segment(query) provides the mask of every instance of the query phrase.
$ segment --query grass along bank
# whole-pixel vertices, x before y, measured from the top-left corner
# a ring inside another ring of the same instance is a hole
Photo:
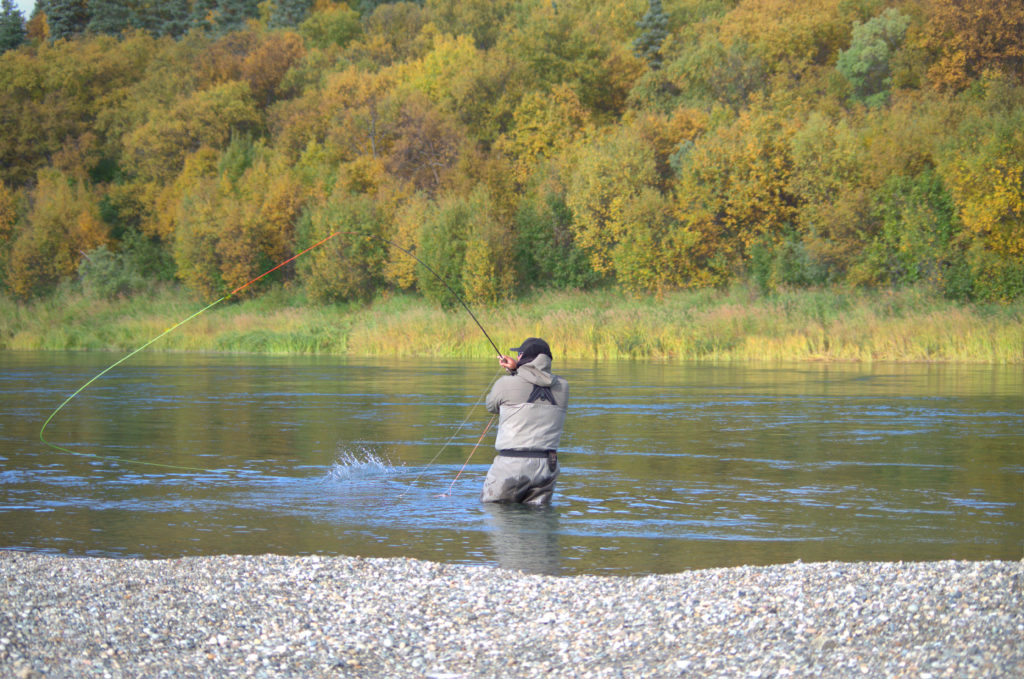
[[[770,361],[939,361],[1024,364],[1024,305],[961,305],[920,290],[862,291],[841,288],[784,292],[765,296],[739,285],[729,290],[684,291],[637,299],[613,291],[539,293],[492,307],[474,308],[474,312],[503,352],[526,336],[544,336],[562,358]],[[148,349],[153,351],[374,356],[410,356],[489,357],[495,352],[463,308],[446,311],[412,295],[387,295],[367,304],[313,305],[277,287],[255,299],[222,303],[160,339]],[[136,348],[205,306],[177,287],[164,287],[145,294],[111,300],[92,298],[71,290],[26,305],[0,298],[0,350],[107,350],[125,352]]]

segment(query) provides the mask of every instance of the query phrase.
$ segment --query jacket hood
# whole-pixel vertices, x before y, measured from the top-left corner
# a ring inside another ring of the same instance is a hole
[[[530,363],[523,365],[517,369],[517,375],[521,376],[527,381],[533,384],[544,387],[550,387],[554,382],[554,377],[550,372],[552,360],[547,355],[541,354],[533,359]]]

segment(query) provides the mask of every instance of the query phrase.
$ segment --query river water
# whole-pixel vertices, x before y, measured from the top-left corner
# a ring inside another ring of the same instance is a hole
[[[40,441],[40,428],[60,402],[120,356],[103,354],[0,352],[0,547],[80,555],[157,558],[228,553],[338,554],[492,565],[551,574],[644,574],[710,567],[832,560],[1020,559],[1024,554],[1024,372],[1021,368],[965,365],[721,365],[648,362],[556,362],[556,370],[571,380],[572,402],[559,457],[563,470],[551,508],[481,505],[478,492],[493,454],[494,430],[475,448],[489,419],[481,400],[498,371],[494,361],[244,357],[142,353],[119,366],[77,395],[46,425],[45,439],[67,450],[55,450]]]

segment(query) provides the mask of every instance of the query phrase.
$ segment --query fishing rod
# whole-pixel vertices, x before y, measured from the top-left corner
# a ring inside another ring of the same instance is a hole
[[[369,234],[396,248],[411,257],[439,280],[469,314],[494,349],[499,358],[502,357],[502,353],[470,308],[462,298],[448,283],[444,278],[431,267],[410,251],[399,245],[375,234]]]
[[[223,296],[170,327],[107,367],[83,384],[63,401],[45,420],[39,431],[39,439],[45,445],[60,452],[71,455],[111,461],[187,471],[195,471],[218,474],[218,470],[146,461],[74,451],[45,439],[45,431],[57,414],[88,387],[109,372],[165,336],[302,256],[342,234],[357,235],[352,231],[338,230],[229,292]],[[409,250],[377,234],[357,234],[378,239],[411,257],[440,281],[451,294],[455,297],[469,314],[496,352],[501,357],[501,352],[467,304],[439,273]]]

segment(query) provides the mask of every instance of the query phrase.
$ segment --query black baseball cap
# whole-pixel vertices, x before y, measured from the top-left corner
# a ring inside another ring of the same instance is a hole
[[[534,357],[542,354],[546,355],[550,358],[552,358],[550,347],[544,339],[529,337],[518,347],[510,349],[510,351],[519,352],[520,358],[527,357]]]

